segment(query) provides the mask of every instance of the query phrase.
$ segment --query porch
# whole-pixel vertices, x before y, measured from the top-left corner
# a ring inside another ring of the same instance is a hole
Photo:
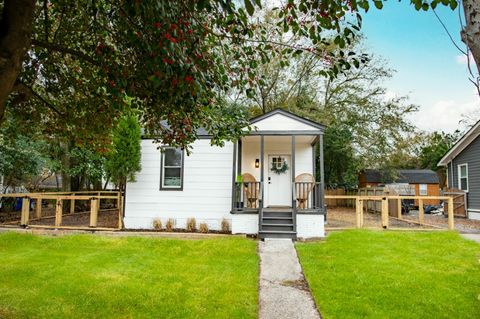
[[[321,219],[322,234],[325,210],[324,189],[323,129],[321,125],[296,116],[290,113],[278,110],[283,118],[278,117],[274,120],[281,123],[265,123],[272,115],[267,114],[252,122],[257,129],[234,143],[232,174],[232,194],[231,213],[235,215],[250,214],[250,224],[255,217],[258,223],[258,233],[261,238],[270,237],[281,237],[296,238],[298,233],[304,232],[299,227],[300,219]],[[280,124],[283,130],[271,128]],[[298,122],[303,125],[299,130]]]

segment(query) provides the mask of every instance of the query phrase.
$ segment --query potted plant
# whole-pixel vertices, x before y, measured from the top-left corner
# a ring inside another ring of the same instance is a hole
[[[241,175],[237,175],[236,178],[235,189],[236,187],[235,198],[235,208],[243,208],[242,193],[243,180],[243,176]]]

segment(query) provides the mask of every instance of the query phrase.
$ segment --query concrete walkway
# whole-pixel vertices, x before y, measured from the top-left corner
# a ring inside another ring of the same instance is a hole
[[[461,234],[462,237],[469,240],[472,240],[480,244],[480,234]]]
[[[260,319],[279,319],[284,318],[293,319],[297,318],[302,319],[317,319],[321,318],[317,310],[305,280],[303,276],[301,267],[293,243],[290,239],[267,239],[263,242],[259,242],[259,252],[261,261],[260,268],[260,291],[259,295],[260,305]]]

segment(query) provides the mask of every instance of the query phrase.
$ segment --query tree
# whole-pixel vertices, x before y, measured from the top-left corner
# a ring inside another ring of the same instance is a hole
[[[343,47],[353,39],[361,23],[355,7],[351,8],[340,0],[327,1],[320,6],[315,2],[304,1],[298,6],[290,2],[276,9],[274,24],[265,30],[258,26],[254,11],[260,7],[260,1],[245,1],[245,6],[238,6],[236,2],[225,0],[200,1],[188,0],[163,2],[154,0],[113,2],[108,1],[26,0],[20,1],[6,0],[0,4],[2,12],[0,39],[0,120],[4,117],[5,109],[13,109],[17,112],[30,113],[39,123],[49,121],[51,134],[64,134],[67,139],[80,139],[94,141],[108,145],[108,140],[99,140],[104,128],[113,128],[126,107],[125,100],[131,97],[138,99],[143,112],[141,121],[147,132],[158,137],[164,143],[185,146],[195,140],[198,127],[204,127],[212,134],[214,145],[242,134],[242,128],[249,122],[237,112],[225,112],[218,101],[219,93],[235,88],[249,92],[252,81],[256,78],[258,66],[274,57],[287,61],[292,56],[306,52],[328,61],[331,67],[328,71],[331,77],[353,64],[358,65],[361,59],[353,52],[344,52],[334,55],[324,50],[325,45]],[[269,40],[272,35],[293,34],[304,39],[303,45],[289,46]],[[160,125],[161,120],[168,120],[171,129],[166,130]],[[335,35],[331,40],[324,39],[325,32]]]
[[[0,133],[0,178],[3,178],[2,183],[3,189],[0,189],[2,193],[6,191],[10,188],[21,187],[23,186],[28,189],[35,189],[35,181],[39,181],[39,177],[47,166],[47,160],[39,150],[41,147],[41,142],[29,140],[27,137],[21,136],[14,140],[5,140]]]
[[[135,181],[135,173],[141,170],[141,166],[140,162],[141,158],[141,147],[140,143],[141,135],[141,131],[137,117],[133,114],[127,114],[122,117],[118,125],[113,132],[112,143],[110,152],[106,155],[105,172],[108,180],[112,181],[123,191],[127,181]]]
[[[440,179],[440,183],[441,187],[445,186],[446,180],[446,167],[438,167],[438,163],[443,157],[450,149],[458,139],[461,135],[457,129],[453,134],[449,134],[444,132],[434,132],[427,135],[423,141],[423,142],[419,156],[419,160],[421,168],[430,169],[436,171]]]
[[[263,113],[277,107],[281,107],[310,119],[323,123],[329,128],[325,133],[325,158],[326,168],[325,174],[327,185],[354,185],[356,181],[356,172],[365,168],[383,168],[394,165],[398,167],[400,163],[394,163],[394,157],[400,162],[400,154],[394,155],[400,145],[402,151],[408,136],[412,136],[416,128],[408,119],[408,115],[417,111],[417,106],[408,103],[408,97],[386,97],[386,88],[382,85],[393,73],[380,58],[369,53],[369,59],[357,68],[352,68],[333,78],[323,77],[324,67],[323,62],[308,56],[301,56],[290,60],[290,65],[283,69],[277,67],[278,62],[273,59],[269,65],[262,66],[261,80],[256,83],[257,87],[251,108],[253,114]],[[348,50],[366,52],[362,47],[361,37],[357,36],[357,42]],[[249,104],[249,100],[243,98],[243,103]],[[406,152],[402,158],[408,158]]]

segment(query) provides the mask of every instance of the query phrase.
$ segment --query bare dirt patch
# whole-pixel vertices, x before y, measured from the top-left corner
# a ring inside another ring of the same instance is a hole
[[[420,229],[436,228],[447,229],[448,227],[448,218],[442,215],[436,215],[424,214],[424,222],[429,225],[424,226],[413,223],[419,221],[418,216],[418,212],[413,211],[408,214],[401,217],[406,220],[413,222],[411,223],[391,217],[389,219],[389,226],[397,228]],[[326,227],[331,228],[341,228],[356,227],[356,214],[354,208],[333,207],[328,209],[327,214],[327,223]],[[459,217],[455,217],[455,229],[460,232],[471,233],[480,233],[480,221],[463,218]],[[379,213],[364,212],[364,227],[381,228],[381,217]],[[432,225],[436,227],[428,226]]]

